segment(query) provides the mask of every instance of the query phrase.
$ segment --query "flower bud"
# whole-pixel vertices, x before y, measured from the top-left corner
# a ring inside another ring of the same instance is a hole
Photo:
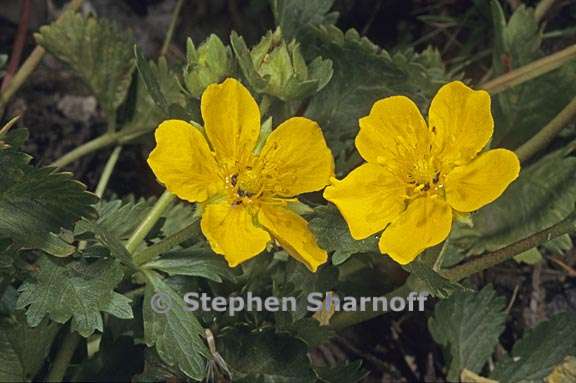
[[[333,75],[332,62],[318,57],[311,62],[307,64],[300,50],[299,44],[294,40],[288,43],[283,38],[279,28],[273,32],[269,32],[250,52],[243,39],[234,32],[231,37],[231,42],[245,76],[250,84],[257,92],[269,94],[282,100],[287,101],[304,98],[310,96],[324,87]]]
[[[187,63],[184,69],[184,82],[187,90],[193,97],[200,98],[205,88],[210,84],[220,82],[226,78],[234,75],[235,71],[235,64],[231,49],[223,44],[221,40],[213,34],[197,48],[189,37],[187,41]]]

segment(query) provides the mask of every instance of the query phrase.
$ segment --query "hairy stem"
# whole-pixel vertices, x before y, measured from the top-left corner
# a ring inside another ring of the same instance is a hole
[[[183,0],[178,0],[176,4],[172,15],[170,24],[168,29],[166,33],[164,42],[160,52],[160,56],[165,56],[167,53],[173,38],[173,36],[179,16],[183,4]]]
[[[512,257],[532,248],[542,243],[562,235],[576,231],[576,213],[572,213],[568,218],[553,226],[494,252],[486,254],[442,272],[441,275],[445,278],[455,282],[463,279],[471,275],[494,266],[512,258]],[[385,311],[376,311],[369,310],[361,312],[341,312],[334,315],[330,322],[330,326],[335,329],[340,329],[360,323],[377,317],[386,313]],[[412,291],[410,286],[406,282],[404,284],[386,295],[384,295],[388,300],[394,297],[407,297]]]
[[[454,281],[458,281],[476,273],[485,270],[501,263],[521,253],[559,236],[576,231],[576,213],[573,213],[564,220],[544,230],[489,254],[479,256],[471,260],[447,270],[440,274],[447,279]]]
[[[572,45],[567,48],[521,67],[504,74],[496,78],[481,84],[479,87],[484,89],[493,95],[520,84],[545,74],[558,68],[567,62],[576,58],[576,45]]]
[[[534,155],[547,146],[566,125],[576,119],[576,95],[564,109],[541,130],[535,135],[517,149],[516,153],[521,161],[524,162],[531,158]]]
[[[534,13],[534,17],[538,23],[539,22],[540,22],[555,3],[555,0],[541,0],[536,7]]]
[[[147,129],[129,130],[122,130],[117,132],[104,134],[99,137],[87,142],[66,154],[49,165],[51,166],[61,168],[83,157],[84,156],[111,145],[118,144],[124,144],[149,132],[153,129],[151,128]]]
[[[99,180],[95,193],[101,199],[106,189],[116,164],[119,158],[123,146],[119,145],[115,147],[107,161],[104,168]]]
[[[69,332],[64,339],[60,349],[58,352],[54,361],[54,364],[47,378],[47,382],[61,382],[63,379],[76,349],[82,338],[78,333],[74,332]]]
[[[157,243],[138,253],[134,257],[134,262],[138,265],[143,265],[157,257],[157,256],[170,250],[189,239],[199,235],[200,231],[197,222],[198,218],[197,216],[195,221],[186,227]]]
[[[126,245],[126,248],[132,255],[161,217],[164,212],[171,204],[175,197],[171,192],[165,191],[158,200],[148,214],[129,239]]]

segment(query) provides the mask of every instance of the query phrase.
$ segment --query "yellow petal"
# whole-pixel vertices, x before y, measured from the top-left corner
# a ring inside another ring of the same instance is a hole
[[[321,130],[316,122],[302,117],[295,117],[289,119],[277,127],[268,137],[262,149],[257,166],[259,173],[264,180],[266,190],[271,191],[274,195],[288,197],[321,189],[329,183],[329,179],[334,173],[334,162],[331,152],[326,143]]]
[[[474,157],[479,151],[485,147],[493,133],[493,120],[491,112],[491,102],[489,94],[483,90],[474,91],[458,80],[442,86],[432,101],[429,112],[429,126],[435,137],[435,144],[444,157],[444,160],[453,162],[468,161]]]
[[[252,152],[258,139],[260,131],[260,114],[258,106],[248,90],[237,80],[229,78],[220,84],[212,84],[207,87],[202,96],[201,103],[201,111],[205,129],[210,143],[218,158],[224,160],[241,161]]]
[[[466,165],[454,168],[447,176],[445,182],[447,202],[455,209],[464,212],[470,212],[476,210],[498,198],[510,184],[518,177],[520,170],[520,163],[515,153],[505,149],[494,149],[483,153],[470,163]]]
[[[224,182],[219,176],[217,164],[204,137],[200,131],[187,122],[179,120],[168,120],[161,123],[155,132],[156,146],[148,158],[148,163],[159,181],[165,185],[168,190],[183,199],[192,202],[201,202],[224,188]]]
[[[333,180],[333,185],[326,188],[324,192],[324,198],[336,205],[348,224],[352,236],[356,239],[363,239],[381,230],[404,210],[404,200],[406,192],[406,185],[391,175],[382,166],[366,163],[353,170],[341,181]]]
[[[315,272],[319,266],[327,261],[327,253],[317,245],[315,238],[309,229],[307,221],[297,214],[284,207],[264,205],[260,211],[258,217],[261,224],[268,229],[273,236],[288,253],[295,258],[306,265],[311,271]]]
[[[213,203],[206,206],[202,215],[201,226],[202,231],[209,242],[213,251],[224,256],[231,268],[234,267],[262,252],[270,239],[268,232],[254,224],[252,216],[244,206],[240,205],[232,205],[227,202]]]
[[[402,158],[412,157],[422,153],[419,147],[429,145],[429,133],[425,122],[417,106],[408,98],[404,96],[393,96],[378,101],[373,105],[369,115],[359,120],[360,130],[355,140],[356,147],[361,155],[366,161],[376,163],[380,157],[380,162]]]
[[[434,246],[438,244],[447,238],[451,228],[452,222],[452,212],[450,206],[442,199],[431,197],[425,197],[414,200],[410,203],[406,211],[383,232],[379,242],[379,248],[382,253],[386,253],[397,262],[401,264],[407,264],[411,262],[425,249]]]

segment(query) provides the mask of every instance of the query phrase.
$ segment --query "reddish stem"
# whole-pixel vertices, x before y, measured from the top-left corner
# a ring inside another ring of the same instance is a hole
[[[0,90],[4,90],[16,72],[18,68],[26,40],[31,12],[31,0],[21,0],[20,17],[17,31],[10,59]]]

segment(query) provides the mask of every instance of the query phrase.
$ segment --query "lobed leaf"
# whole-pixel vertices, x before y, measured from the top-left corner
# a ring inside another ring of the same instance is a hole
[[[447,299],[437,303],[434,310],[434,316],[428,321],[428,326],[435,341],[444,346],[446,358],[449,362],[448,381],[457,381],[463,369],[467,369],[473,372],[479,372],[494,351],[499,341],[499,337],[503,331],[506,317],[504,299],[497,296],[493,288],[489,284],[479,292],[460,291],[456,292]]]
[[[134,59],[132,53],[132,35],[105,20],[99,20],[84,17],[78,13],[68,12],[57,21],[50,25],[41,27],[39,33],[35,34],[36,41],[49,52],[70,66],[84,80],[96,97],[101,107],[109,118],[113,118],[117,109],[124,100],[130,84],[134,65]]]
[[[72,319],[71,329],[87,338],[97,330],[103,332],[102,310],[123,318],[132,318],[129,300],[116,296],[114,289],[122,279],[124,274],[118,263],[112,260],[99,260],[90,264],[74,261],[67,264],[63,264],[45,256],[39,259],[36,265],[38,270],[34,280],[25,281],[18,290],[20,294],[17,303],[17,309],[27,308],[26,313],[27,322],[32,327],[38,326],[47,314],[54,322],[64,323]]]

